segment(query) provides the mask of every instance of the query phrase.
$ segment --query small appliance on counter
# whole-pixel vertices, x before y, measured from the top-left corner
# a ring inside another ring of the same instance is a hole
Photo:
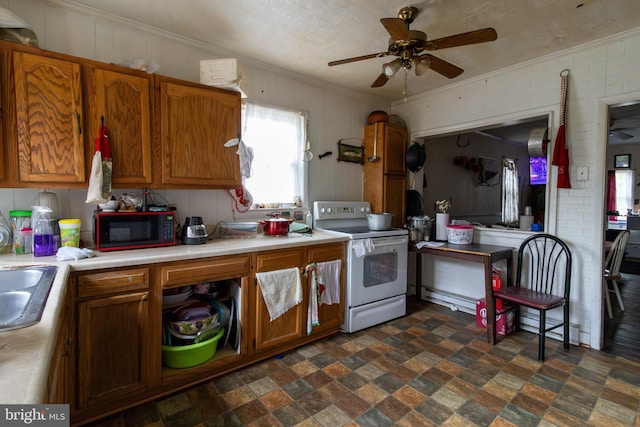
[[[208,234],[205,226],[203,223],[202,217],[196,216],[186,217],[182,230],[182,243],[187,245],[204,244],[208,241]]]
[[[98,251],[107,251],[172,246],[176,244],[176,211],[158,212],[113,212],[95,211],[94,216],[94,241]]]

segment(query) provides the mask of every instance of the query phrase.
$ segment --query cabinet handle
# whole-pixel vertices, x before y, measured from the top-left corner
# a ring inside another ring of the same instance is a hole
[[[81,117],[79,113],[77,112],[76,111],[76,116],[78,128],[78,134],[82,134]]]

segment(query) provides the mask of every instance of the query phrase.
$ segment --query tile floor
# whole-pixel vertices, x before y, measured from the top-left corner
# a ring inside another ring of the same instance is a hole
[[[495,346],[487,345],[484,330],[475,326],[474,316],[427,303],[411,306],[409,316],[353,334],[339,334],[176,394],[129,410],[91,425],[96,426],[368,426],[543,426],[640,426],[640,363],[602,352],[574,346],[566,352],[556,340],[547,340],[547,362],[537,362],[537,339],[533,334],[522,332],[508,336]]]

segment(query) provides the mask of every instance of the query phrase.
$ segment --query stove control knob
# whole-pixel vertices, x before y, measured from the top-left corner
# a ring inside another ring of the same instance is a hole
[[[323,206],[321,209],[320,207],[320,213],[323,214],[324,214],[326,210]]]
[[[360,210],[361,213],[365,213],[365,207],[361,207]]]
[[[370,209],[368,206],[366,209],[366,213],[370,213]]]
[[[330,208],[327,208],[327,213],[330,214],[332,213],[332,208],[328,207]]]

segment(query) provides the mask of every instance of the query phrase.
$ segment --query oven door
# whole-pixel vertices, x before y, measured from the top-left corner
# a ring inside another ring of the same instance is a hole
[[[408,236],[400,236],[372,238],[374,249],[360,257],[356,255],[355,247],[358,243],[358,239],[350,241],[348,260],[347,307],[353,307],[407,293],[407,276]]]

